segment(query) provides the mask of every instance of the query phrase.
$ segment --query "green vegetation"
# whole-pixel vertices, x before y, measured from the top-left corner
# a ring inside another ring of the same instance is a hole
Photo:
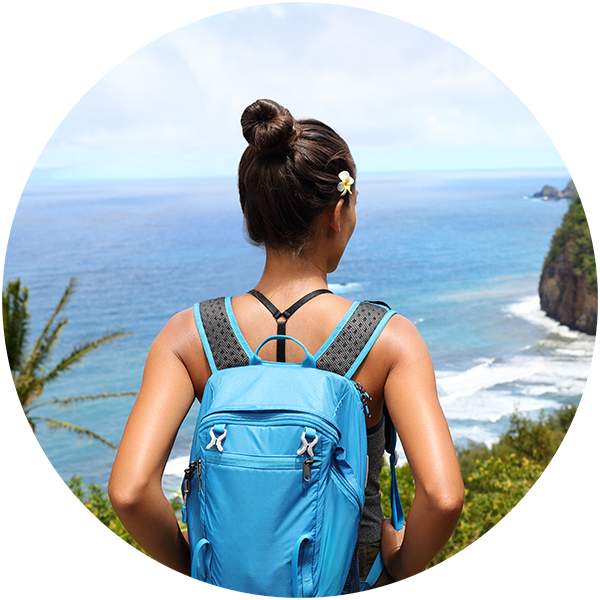
[[[582,204],[579,195],[575,194],[572,199],[568,210],[564,215],[561,225],[557,229],[552,239],[550,249],[546,257],[542,271],[542,277],[547,267],[564,249],[568,248],[571,263],[576,274],[585,276],[587,280],[593,288],[597,290],[597,280],[596,265],[590,231]]]
[[[457,553],[487,532],[496,524],[517,504],[533,485],[550,461],[563,439],[576,411],[575,406],[567,406],[549,415],[542,415],[538,421],[533,421],[516,412],[512,415],[510,428],[492,448],[475,444],[457,451],[465,488],[465,502],[460,520],[450,540],[431,564],[436,564]],[[407,463],[396,470],[403,507],[407,514],[414,497],[414,483],[409,467]],[[385,517],[390,517],[389,501],[384,501],[389,494],[390,478],[389,468],[383,468],[380,479]]]
[[[80,436],[90,437],[114,448],[114,444],[90,430],[64,421],[42,416],[32,415],[34,411],[45,406],[54,405],[67,408],[77,402],[118,396],[135,395],[135,392],[97,394],[58,399],[41,402],[39,400],[46,384],[56,380],[100,346],[130,333],[119,331],[111,333],[98,339],[77,345],[64,357],[53,366],[49,366],[61,333],[69,320],[65,317],[59,318],[75,290],[76,280],[72,278],[55,309],[31,349],[28,349],[31,317],[28,308],[28,289],[21,286],[20,278],[8,283],[3,290],[2,299],[3,326],[9,365],[18,396],[29,423],[34,431],[37,422],[44,422],[52,429],[60,429],[72,431]]]
[[[92,484],[85,488],[82,479],[76,476],[69,481],[68,486],[75,495],[101,522],[122,539],[139,550],[145,553],[141,547],[137,544],[125,529],[121,522],[114,511],[107,494],[103,492],[100,486]]]
[[[26,288],[21,289],[21,280],[9,281],[2,295],[2,371],[15,371],[26,362],[24,354],[29,332],[29,313],[27,309],[27,301],[29,294]]]

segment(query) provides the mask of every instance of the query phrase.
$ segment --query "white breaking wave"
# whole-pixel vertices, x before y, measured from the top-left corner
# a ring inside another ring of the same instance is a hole
[[[490,443],[495,440],[484,424],[494,423],[517,409],[524,412],[559,408],[567,397],[577,401],[583,393],[587,379],[594,349],[595,337],[571,330],[547,317],[541,309],[538,297],[529,297],[506,307],[505,312],[534,324],[541,329],[542,337],[538,343],[525,346],[512,356],[500,358],[481,358],[478,364],[459,372],[438,372],[438,393],[446,417],[454,422],[453,434]]]
[[[189,456],[180,456],[182,457],[171,458],[167,463],[164,471],[164,475],[171,476],[183,476],[184,470],[188,467],[189,461]]]
[[[598,394],[598,363],[588,356],[583,360],[579,356],[575,358],[556,356],[519,355],[508,359],[496,360],[487,360],[482,364],[461,372],[438,372],[438,394],[446,407],[466,399],[479,396],[495,388],[510,389],[517,392],[519,396],[538,396],[548,393],[570,396],[594,395]]]
[[[343,294],[349,291],[354,291],[362,288],[361,284],[357,282],[350,282],[346,283],[338,283],[340,284],[332,283],[328,284],[329,289],[333,292],[337,294]]]
[[[491,431],[489,427],[482,424],[459,423],[454,425],[452,428],[452,435],[454,440],[466,439],[485,444],[488,448],[498,441],[499,435]]]
[[[523,319],[537,326],[547,334],[553,334],[561,338],[569,340],[580,340],[589,352],[593,352],[595,337],[584,333],[572,330],[547,316],[540,306],[540,301],[538,296],[530,296],[509,305],[504,310],[504,312]]]

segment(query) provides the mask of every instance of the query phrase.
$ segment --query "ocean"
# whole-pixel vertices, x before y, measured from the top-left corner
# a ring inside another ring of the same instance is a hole
[[[533,416],[580,400],[589,371],[595,338],[560,326],[540,310],[537,289],[541,268],[553,234],[569,203],[531,198],[545,183],[563,189],[570,177],[565,170],[367,174],[358,176],[357,228],[338,270],[330,276],[330,289],[353,300],[382,300],[415,323],[429,347],[435,369],[440,400],[457,446],[471,441],[492,444],[507,428],[514,410]],[[139,390],[146,353],[155,336],[173,314],[205,298],[243,293],[259,281],[265,253],[245,242],[235,178],[183,180],[28,183],[17,209],[7,249],[3,284],[18,277],[29,290],[33,338],[41,329],[73,275],[79,284],[66,312],[69,319],[55,354],[58,359],[74,345],[120,329],[133,334],[101,348],[45,391],[42,400],[95,393]],[[59,475],[67,482],[74,474],[105,488],[115,452],[100,443],[38,425],[37,439]],[[133,396],[80,403],[69,409],[39,408],[39,415],[59,418],[92,429],[117,444],[134,401]],[[178,488],[189,451],[197,407],[184,421],[165,472],[164,487],[170,491]]]

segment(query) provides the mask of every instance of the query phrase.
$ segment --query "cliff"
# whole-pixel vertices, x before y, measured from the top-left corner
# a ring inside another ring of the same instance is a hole
[[[545,261],[540,280],[539,291],[541,306],[548,316],[573,329],[595,335],[597,324],[598,298],[596,267],[590,232],[579,196],[576,192],[561,225],[554,234],[548,254]]]

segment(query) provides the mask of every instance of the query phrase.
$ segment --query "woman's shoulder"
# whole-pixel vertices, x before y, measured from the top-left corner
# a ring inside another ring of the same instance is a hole
[[[153,343],[157,350],[174,355],[184,364],[193,383],[197,394],[201,394],[205,382],[210,374],[210,370],[198,330],[193,306],[175,314],[169,319]]]
[[[196,329],[195,323],[194,308],[190,307],[178,312],[171,316],[163,328],[162,332],[168,335],[185,333],[190,328]]]
[[[378,339],[375,348],[384,355],[394,358],[394,362],[409,362],[424,354],[428,354],[428,350],[421,334],[416,326],[411,320],[400,314],[395,313],[389,318]]]
[[[177,354],[181,354],[185,348],[194,347],[194,350],[198,350],[198,344],[201,345],[194,313],[194,308],[190,307],[179,312],[173,315],[165,324],[155,340],[154,344],[158,344],[165,345]]]
[[[396,339],[401,338],[405,339],[409,341],[415,338],[421,338],[419,331],[412,321],[402,315],[394,310],[388,305],[384,303],[368,301],[363,301],[361,304],[374,307],[383,313],[383,318],[388,318],[385,322],[385,326],[380,336],[383,336],[383,339],[390,338]]]

